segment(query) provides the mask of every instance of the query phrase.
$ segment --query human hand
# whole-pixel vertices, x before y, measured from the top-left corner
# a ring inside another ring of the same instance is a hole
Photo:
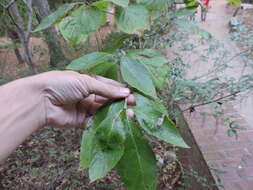
[[[37,80],[44,81],[42,86],[43,90],[45,113],[46,113],[45,124],[58,127],[71,126],[77,126],[81,127],[86,123],[88,118],[93,114],[100,108],[109,101],[111,101],[122,98],[127,98],[129,105],[135,105],[135,100],[129,89],[124,87],[124,85],[120,83],[113,80],[98,76],[92,76],[80,74],[76,72],[70,71],[53,71],[45,73],[36,76]]]
[[[13,152],[17,146],[21,144],[27,137],[40,128],[46,125],[59,127],[70,126],[84,126],[86,119],[98,109],[106,103],[121,98],[127,98],[128,104],[133,105],[135,104],[135,100],[129,89],[124,87],[123,85],[115,81],[101,77],[84,75],[71,71],[52,71],[41,74],[16,80],[6,84],[0,87],[0,92],[1,96],[0,101],[0,119],[1,123],[0,128],[0,162]],[[128,112],[129,117],[134,116],[130,109]]]

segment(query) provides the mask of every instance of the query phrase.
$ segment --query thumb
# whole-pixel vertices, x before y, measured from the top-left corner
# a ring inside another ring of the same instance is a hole
[[[130,89],[118,86],[117,86],[100,81],[94,78],[87,75],[82,75],[81,78],[82,82],[85,83],[85,87],[86,86],[89,93],[90,94],[94,94],[102,96],[107,98],[114,99],[125,98],[129,96],[130,94]]]

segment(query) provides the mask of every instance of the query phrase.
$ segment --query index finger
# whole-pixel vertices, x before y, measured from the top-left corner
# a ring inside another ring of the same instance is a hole
[[[129,96],[130,94],[130,89],[118,86],[117,86],[103,82],[92,77],[87,75],[80,75],[80,80],[82,84],[83,87],[87,90],[89,94],[93,94],[102,96],[106,98],[113,99],[125,98]]]
[[[114,80],[100,76],[96,75],[93,75],[95,76],[91,76],[98,80],[105,83],[116,86],[121,87],[126,87],[126,85]]]

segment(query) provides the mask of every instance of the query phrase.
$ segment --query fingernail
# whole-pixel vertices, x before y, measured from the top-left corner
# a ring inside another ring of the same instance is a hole
[[[127,88],[120,88],[120,94],[124,96],[128,96],[130,94],[130,90]]]
[[[136,105],[136,101],[134,96],[131,94],[127,97],[127,104],[131,106],[135,106]]]

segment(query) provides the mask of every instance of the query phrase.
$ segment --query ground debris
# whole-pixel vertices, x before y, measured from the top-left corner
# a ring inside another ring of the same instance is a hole
[[[87,190],[126,190],[120,180],[120,179],[115,170],[113,170],[105,177],[92,183],[89,182],[87,170],[79,167],[79,152],[82,130],[78,129],[63,130],[46,127],[34,134],[21,145],[17,149],[0,167],[0,190],[6,190],[34,189],[43,190],[55,189],[58,190],[64,189]],[[176,149],[165,143],[159,142],[151,143],[152,147],[162,163],[158,161],[157,163],[159,171],[159,177],[158,190],[164,190],[175,189],[176,184],[180,179],[181,173],[175,157],[175,153]]]

